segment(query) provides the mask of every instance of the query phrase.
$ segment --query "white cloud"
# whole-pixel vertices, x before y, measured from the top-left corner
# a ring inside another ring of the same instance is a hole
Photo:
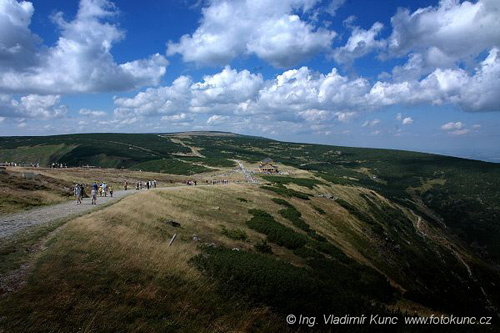
[[[457,136],[464,135],[470,132],[470,130],[468,129],[459,129],[461,130],[456,130],[448,132],[449,134]]]
[[[107,115],[108,114],[104,111],[99,111],[87,109],[84,108],[79,110],[79,114],[84,116],[97,117],[103,117]]]
[[[332,16],[336,16],[336,13],[338,9],[344,5],[345,1],[346,0],[332,0],[326,9],[326,11]]]
[[[375,22],[369,30],[366,30],[359,27],[354,27],[351,35],[345,45],[334,50],[333,55],[334,59],[339,63],[350,64],[356,59],[364,56],[373,51],[383,49],[386,45],[386,40],[377,40],[376,38],[380,33],[383,28],[383,24],[379,22]]]
[[[317,0],[303,0],[264,1],[242,0],[229,1],[223,0],[213,0],[202,11],[202,19],[200,25],[192,35],[183,35],[178,43],[169,42],[167,49],[167,55],[181,54],[184,61],[213,65],[226,65],[237,56],[249,54],[253,54],[277,67],[289,67],[321,51],[329,49],[335,33],[321,28],[317,29],[311,24],[301,19],[295,12],[300,10],[306,12],[316,5]]]
[[[474,124],[472,127],[473,129],[478,130],[482,127],[480,124]]]
[[[143,92],[138,93],[134,98],[116,98],[114,101],[115,107],[114,114],[119,117],[128,117],[136,115],[144,116],[148,116],[166,114],[171,114],[184,111],[188,108],[190,101],[190,87],[192,83],[191,78],[184,76],[180,76],[173,82],[171,86],[167,86],[158,88],[150,88]]]
[[[14,118],[36,118],[43,119],[56,118],[65,116],[69,109],[64,105],[60,104],[61,97],[58,95],[47,95],[43,96],[32,94],[22,97],[18,100],[8,95],[0,95],[0,116]]]
[[[162,122],[163,121],[175,123],[182,122],[189,122],[193,121],[193,120],[192,116],[191,116],[186,113],[180,113],[178,114],[171,115],[169,116],[165,116],[161,117]]]
[[[460,130],[464,128],[465,124],[461,122],[449,122],[445,124],[444,123],[441,127],[441,130],[445,131],[456,130]]]
[[[396,117],[396,120],[401,121],[402,119],[402,113],[398,113]]]
[[[225,121],[230,118],[228,116],[216,115],[211,115],[206,122],[207,125],[219,125],[225,122]]]
[[[378,119],[375,119],[371,120],[366,120],[362,125],[362,127],[373,127],[380,123],[380,120]]]
[[[407,117],[403,119],[402,122],[403,125],[409,125],[413,124],[414,120],[410,117]]]
[[[406,9],[400,9],[391,19],[393,30],[389,40],[389,52],[394,55],[405,55],[411,52],[421,53],[425,63],[436,67],[452,66],[456,61],[461,60],[469,61],[484,51],[500,45],[500,2],[496,0],[480,0],[474,3],[468,1],[450,0],[441,0],[438,6],[434,7],[419,8],[412,13]]]
[[[371,89],[368,103],[380,106],[386,105],[407,104],[411,105],[424,103],[440,105],[448,103],[457,105],[466,111],[500,111],[500,94],[496,93],[500,90],[500,50],[494,47],[485,59],[476,68],[472,74],[462,69],[436,69],[421,80],[410,80],[399,82],[376,82]]]
[[[298,115],[305,120],[310,123],[319,123],[324,122],[329,119],[330,113],[324,110],[310,109],[309,110],[301,111],[298,112]]]
[[[209,112],[214,109],[218,109],[222,112],[236,110],[239,104],[255,99],[263,84],[263,77],[259,74],[252,74],[247,70],[243,70],[239,72],[226,66],[222,71],[211,76],[210,75],[204,76],[202,82],[194,83],[190,88],[192,96],[190,106],[192,111],[197,112]]]
[[[133,89],[141,86],[158,84],[165,73],[167,62],[163,56],[156,54],[149,58],[118,64],[114,61],[111,51],[112,45],[124,38],[124,34],[112,20],[117,14],[115,6],[108,0],[81,0],[76,17],[71,21],[66,21],[61,13],[54,14],[53,19],[62,33],[53,47],[37,47],[41,40],[29,30],[29,24],[35,8],[30,2],[19,2],[12,0],[0,0],[0,86],[3,91],[54,94],[78,92],[113,91]]]

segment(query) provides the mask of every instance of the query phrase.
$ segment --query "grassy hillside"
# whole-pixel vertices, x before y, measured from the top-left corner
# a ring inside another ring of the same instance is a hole
[[[342,202],[313,196],[310,200],[284,198],[271,191],[247,185],[230,185],[155,190],[137,194],[101,211],[69,221],[48,243],[48,249],[38,255],[27,285],[18,292],[0,299],[0,326],[9,331],[51,330],[69,331],[76,325],[84,330],[143,331],[284,331],[287,327],[283,318],[289,313],[347,313],[351,314],[374,313],[401,316],[405,311],[412,314],[447,313],[472,315],[487,314],[485,299],[480,294],[478,282],[469,278],[466,269],[443,241],[433,238],[430,225],[425,238],[417,233],[408,212],[365,190],[346,191],[342,186],[328,187]],[[383,208],[386,214],[399,216],[397,220],[386,221],[367,205],[355,214],[351,206],[368,199],[374,206]],[[388,233],[393,226],[402,237],[388,242],[376,234],[377,226]],[[457,249],[458,253],[479,266],[484,264],[476,257],[463,249]],[[181,227],[174,227],[166,222],[172,220],[179,222]],[[175,232],[177,238],[171,247],[167,245]],[[321,190],[303,189],[310,194]],[[365,224],[363,219],[372,219],[371,224]],[[499,277],[490,275],[492,281]]]
[[[0,137],[0,160],[13,160],[17,162],[34,162],[41,161],[67,163],[70,167],[88,164],[104,167],[124,168],[186,175],[209,171],[215,168],[234,167],[233,158],[255,163],[266,157],[270,157],[287,165],[311,171],[328,183],[369,188],[411,209],[436,224],[444,224],[485,258],[500,262],[500,191],[500,165],[491,163],[427,154],[404,151],[339,147],[335,146],[287,143],[256,137],[235,135],[226,133],[206,133],[201,132],[165,135],[149,134],[87,134],[41,137]]]
[[[2,147],[25,150],[30,147],[66,145],[76,148],[58,157],[56,161],[78,161],[83,164],[93,161],[120,161],[116,166],[142,171],[115,170],[117,182],[128,172],[141,176],[152,171],[167,173],[163,176],[176,182],[196,178],[200,185],[212,179],[244,180],[233,160],[242,160],[250,171],[265,157],[272,157],[287,174],[262,176],[260,185],[206,186],[159,190],[138,194],[100,212],[69,222],[37,259],[35,268],[26,287],[0,301],[0,325],[21,330],[36,326],[65,331],[75,322],[88,331],[101,327],[117,330],[156,331],[172,330],[195,331],[279,331],[287,329],[283,319],[288,313],[376,313],[400,316],[407,312],[419,314],[489,315],[498,313],[500,289],[498,265],[500,261],[500,165],[422,153],[287,143],[260,138],[217,133],[180,133],[167,135],[94,135],[0,139]],[[60,173],[60,178],[73,180],[77,169],[43,171]],[[105,139],[107,149],[92,149],[91,142]],[[42,296],[50,292],[61,302],[56,306]],[[177,239],[171,248],[166,243],[175,232]],[[180,229],[167,224],[170,220],[180,222]],[[105,170],[89,170],[93,178]],[[75,153],[80,146],[87,154]]]

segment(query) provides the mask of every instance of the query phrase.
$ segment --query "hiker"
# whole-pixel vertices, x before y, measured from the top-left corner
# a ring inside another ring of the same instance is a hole
[[[127,191],[128,184],[126,180],[124,183],[124,190]]]
[[[139,190],[139,182],[136,182],[136,190]]]
[[[104,196],[107,197],[107,184],[104,182],[103,181],[102,187]]]
[[[93,188],[96,192],[96,194],[98,190],[98,186],[96,182],[94,182],[93,187]]]
[[[151,189],[150,188],[150,182],[148,181],[147,180],[146,185],[147,190]]]
[[[92,205],[96,205],[97,203],[97,192],[95,188],[93,187],[91,191],[91,203]]]
[[[139,189],[142,190],[143,185],[142,181],[139,181]]]
[[[85,188],[82,183],[81,185],[80,183],[81,190],[81,194],[80,192],[81,197],[81,201],[85,196],[86,194],[85,192]]]
[[[110,196],[113,197],[113,189],[111,185],[109,187]]]
[[[76,200],[76,204],[81,204],[81,188],[80,184],[76,184],[74,189],[75,193]]]
[[[156,188],[157,186],[157,181],[155,180],[153,180],[153,187]]]
[[[99,186],[98,191],[100,197],[102,197],[102,186],[103,185]]]

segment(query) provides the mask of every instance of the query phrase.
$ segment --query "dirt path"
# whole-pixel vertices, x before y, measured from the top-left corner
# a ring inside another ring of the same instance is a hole
[[[252,175],[251,172],[249,172],[241,161],[237,160],[234,160],[238,163],[241,170],[247,182],[252,183],[258,184],[259,182],[259,180]]]
[[[90,198],[85,198],[81,205],[77,205],[74,201],[66,202],[59,204],[32,209],[27,211],[3,216],[0,216],[0,240],[11,236],[34,225],[48,223],[55,220],[66,217],[72,214],[77,214],[91,211],[99,207],[103,204],[113,201],[130,194],[136,193],[136,191],[131,190],[127,191],[121,190],[119,191],[115,191],[112,199],[109,195],[106,197],[98,197],[98,205],[91,205],[91,202]]]

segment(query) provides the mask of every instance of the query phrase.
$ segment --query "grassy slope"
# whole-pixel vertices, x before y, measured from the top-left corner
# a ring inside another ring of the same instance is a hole
[[[4,214],[13,213],[25,209],[58,203],[68,200],[72,195],[72,182],[43,175],[37,175],[35,179],[24,179],[21,172],[16,172],[11,170],[0,173],[0,214]]]
[[[48,249],[40,254],[26,288],[0,301],[0,317],[6,317],[0,324],[9,331],[50,330],[68,331],[77,326],[87,330],[116,330],[159,331],[181,329],[185,331],[284,330],[281,312],[293,303],[251,293],[252,287],[264,283],[263,288],[274,283],[271,278],[252,281],[250,273],[243,274],[241,284],[231,285],[229,276],[219,275],[246,262],[259,266],[264,278],[268,267],[289,272],[282,279],[281,285],[293,285],[286,276],[304,280],[310,289],[312,283],[323,283],[321,276],[331,276],[332,272],[324,270],[329,261],[317,268],[307,252],[296,253],[291,249],[271,243],[273,256],[246,258],[234,251],[224,253],[204,252],[209,261],[196,264],[189,261],[200,253],[200,243],[216,243],[218,248],[236,248],[256,255],[254,247],[266,237],[247,224],[252,215],[247,211],[257,208],[270,213],[277,222],[301,235],[308,236],[291,221],[279,213],[285,205],[272,199],[279,197],[272,192],[245,185],[228,185],[144,192],[128,198],[104,210],[72,220],[49,243]],[[433,304],[435,309],[456,313],[456,300],[446,293],[437,294],[436,289],[443,285],[442,277],[458,289],[466,284],[477,289],[473,281],[469,281],[464,266],[454,267],[446,247],[432,239],[420,240],[409,220],[401,220],[402,239],[411,243],[407,248],[396,250],[366,229],[367,225],[351,214],[341,205],[329,199],[314,197],[307,201],[295,198],[285,200],[302,214],[302,219],[317,232],[357,261],[376,267],[402,288],[440,296],[445,304]],[[379,221],[369,209],[361,195],[366,195],[378,205],[393,205],[380,196],[372,197],[370,191],[337,186],[312,190],[301,187],[305,191],[328,191],[359,207],[385,229],[391,227],[387,222]],[[383,302],[391,308],[419,308],[420,313],[426,313],[424,308],[406,300],[394,288],[392,297]],[[345,286],[332,290],[354,296],[360,285]],[[227,236],[227,230],[238,230],[246,235],[246,241]],[[269,257],[291,263],[299,268],[274,266]],[[334,265],[338,274],[354,274],[349,265],[343,270],[341,261]],[[470,303],[482,303],[473,289],[472,296],[462,292]],[[181,228],[174,228],[164,222],[171,219],[180,222]],[[309,300],[320,307],[330,304],[322,293],[323,303],[316,304],[316,298]],[[178,236],[172,247],[168,247],[168,241],[175,232]],[[218,265],[217,274],[209,275],[211,265]],[[315,272],[313,281],[304,274],[311,269]],[[412,268],[401,272],[407,258]],[[201,242],[193,241],[193,233],[201,238]],[[334,251],[329,260],[349,260],[336,258]],[[246,270],[242,265],[233,275]],[[314,206],[321,208],[326,214],[320,214]],[[412,273],[419,275],[420,286]],[[399,251],[411,251],[403,257]],[[303,271],[295,271],[301,267],[310,267]],[[230,295],[223,290],[233,290]]]

